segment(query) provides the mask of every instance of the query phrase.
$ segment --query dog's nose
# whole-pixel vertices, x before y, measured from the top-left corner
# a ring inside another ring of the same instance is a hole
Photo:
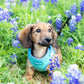
[[[52,38],[49,37],[45,38],[45,41],[49,42],[48,43],[52,40],[50,39]]]

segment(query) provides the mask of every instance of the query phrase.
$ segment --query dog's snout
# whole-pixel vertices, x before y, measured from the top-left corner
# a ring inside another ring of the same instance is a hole
[[[52,40],[50,39],[52,38],[49,37],[45,38],[45,41],[49,42],[48,43]]]

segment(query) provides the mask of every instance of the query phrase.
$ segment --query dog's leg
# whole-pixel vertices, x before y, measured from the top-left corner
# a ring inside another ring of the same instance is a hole
[[[31,80],[35,70],[33,66],[31,64],[27,58],[27,62],[26,73],[26,77],[29,82]]]

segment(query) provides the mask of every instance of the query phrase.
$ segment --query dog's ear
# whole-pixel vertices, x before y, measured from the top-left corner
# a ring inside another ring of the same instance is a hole
[[[21,32],[20,30],[19,36],[19,40],[23,47],[27,48],[31,48],[32,46],[31,34],[34,24],[31,24],[27,25]]]
[[[52,46],[55,46],[56,45],[56,41],[58,36],[53,27],[51,24],[47,23],[49,26],[50,28],[51,26],[52,32]]]
[[[52,44],[53,46],[57,43],[56,42],[58,36],[54,29],[52,29]]]

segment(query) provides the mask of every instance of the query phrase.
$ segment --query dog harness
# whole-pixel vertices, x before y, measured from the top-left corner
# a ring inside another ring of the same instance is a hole
[[[46,69],[50,62],[50,58],[54,55],[52,54],[55,54],[55,51],[51,45],[50,45],[47,50],[47,53],[45,54],[46,55],[41,58],[37,58],[33,56],[32,56],[31,52],[31,48],[29,48],[28,53],[28,58],[30,62],[36,70],[41,71],[46,71]]]

